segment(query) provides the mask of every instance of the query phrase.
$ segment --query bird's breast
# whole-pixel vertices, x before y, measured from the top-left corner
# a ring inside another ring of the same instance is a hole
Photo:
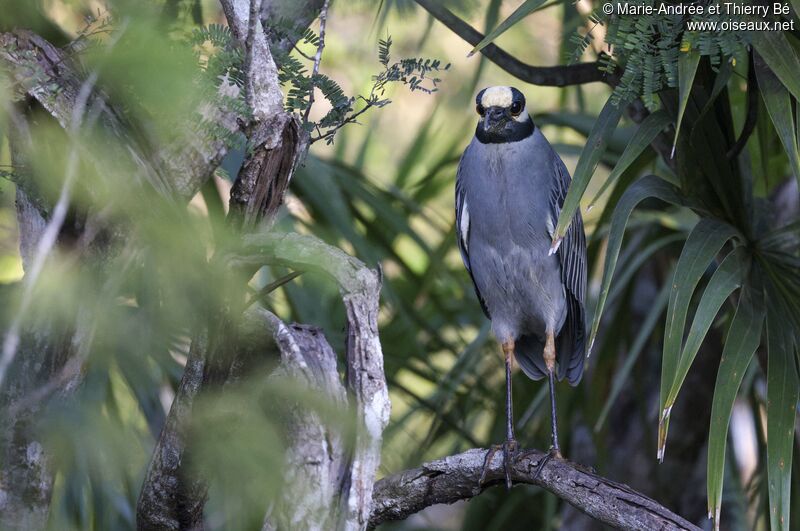
[[[549,200],[552,184],[544,170],[548,166],[552,167],[549,161],[537,156],[537,151],[531,142],[521,141],[507,144],[486,144],[474,143],[470,146],[469,155],[462,163],[461,176],[469,208],[471,241],[474,238],[490,240],[500,250],[510,251],[512,246],[518,246],[531,250],[547,245],[549,250],[547,226],[550,215]]]
[[[469,251],[471,270],[477,287],[488,307],[494,327],[499,320],[504,329],[516,333],[520,331],[542,333],[545,327],[558,328],[564,316],[564,297],[558,257],[549,255],[551,239],[547,227],[553,224],[549,200],[556,173],[549,144],[539,135],[544,144],[537,144],[536,139],[505,144],[471,144],[462,160],[459,177],[469,209]]]

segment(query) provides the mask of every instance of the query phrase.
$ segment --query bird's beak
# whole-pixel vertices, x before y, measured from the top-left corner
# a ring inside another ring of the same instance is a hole
[[[496,106],[487,108],[483,118],[484,122],[484,130],[489,131],[496,131],[502,128],[508,120],[508,115],[505,108]]]

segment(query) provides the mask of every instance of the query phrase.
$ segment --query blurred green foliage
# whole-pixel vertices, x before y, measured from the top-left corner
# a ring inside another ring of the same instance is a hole
[[[690,66],[692,81],[681,90],[678,64],[684,35],[674,21],[615,22],[607,27],[608,42],[633,53],[613,57],[627,68],[618,92],[598,85],[560,89],[524,86],[481,57],[465,58],[470,47],[405,0],[333,5],[321,71],[335,86],[313,107],[309,120],[322,123],[338,105],[352,113],[353,94],[372,94],[380,41],[392,34],[395,57],[436,57],[453,63],[433,96],[388,87],[384,105],[338,131],[334,144],[316,143],[294,179],[278,229],[310,232],[384,270],[381,334],[393,407],[391,423],[385,434],[382,473],[390,473],[442,455],[497,442],[504,436],[503,363],[455,248],[452,186],[459,155],[472,135],[474,94],[482,85],[515,84],[527,94],[534,119],[573,170],[581,159],[573,205],[596,205],[585,216],[592,263],[589,308],[594,309],[597,338],[585,380],[578,388],[557,390],[566,454],[659,499],[678,500],[682,486],[654,468],[659,419],[666,439],[666,407],[676,403],[669,444],[691,437],[680,430],[681,383],[699,371],[683,342],[684,329],[706,345],[696,363],[720,353],[738,370],[719,365],[710,440],[705,422],[698,450],[703,471],[708,447],[709,510],[722,506],[732,529],[773,527],[798,504],[797,463],[779,470],[796,452],[797,348],[800,289],[796,223],[774,229],[768,198],[791,179],[798,136],[797,93],[790,70],[769,62],[760,75],[778,78],[778,84],[763,83],[756,129],[740,157],[728,159],[726,149],[746,122],[748,58],[721,40]],[[81,267],[76,251],[57,254],[42,274],[26,324],[35,329],[77,321],[94,339],[81,386],[69,401],[50,396],[39,424],[57,472],[51,520],[54,529],[133,529],[135,504],[150,454],[185,364],[192,330],[225,304],[225,293],[249,279],[234,278],[207,258],[230,237],[212,214],[224,199],[207,193],[182,210],[137,186],[137,171],[120,154],[120,140],[100,123],[88,124],[74,140],[40,110],[33,110],[31,168],[12,168],[7,137],[0,150],[0,311],[4,330],[18,305],[21,270],[14,210],[14,187],[22,173],[32,195],[49,204],[58,195],[69,156],[78,152],[80,176],[66,230],[79,230],[93,204],[107,205],[103,215],[127,228],[126,236],[103,233],[77,252],[87,253],[111,240],[119,253],[102,259],[102,271]],[[240,56],[228,49],[219,8],[213,0],[114,1],[113,25],[106,27],[94,1],[27,3],[2,22],[2,29],[27,26],[61,45],[83,33],[87,48],[80,56],[120,114],[121,123],[147,154],[170,142],[212,89],[217,75],[234,72]],[[290,385],[266,385],[260,371],[228,393],[211,396],[197,408],[198,461],[211,478],[210,529],[254,528],[280,483],[284,443],[279,402],[297,400],[325,412],[323,404],[299,398]],[[531,486],[506,492],[495,488],[444,516],[413,519],[392,528],[555,529],[570,516],[555,497]],[[497,42],[525,62],[554,65],[573,53],[576,34],[584,57],[598,52],[584,36],[597,22],[570,4],[554,3],[511,26]],[[336,286],[306,273],[271,293],[264,304],[284,319],[322,326],[332,345],[343,345],[344,314]],[[515,373],[514,397],[519,441],[523,446],[545,448],[549,439],[545,388]],[[486,33],[511,14],[517,3],[492,1],[447,4]],[[742,258],[737,292],[709,307],[720,252]],[[756,426],[754,451],[725,452],[726,441],[745,437],[727,427],[736,396]],[[660,111],[639,126],[620,119],[612,104],[639,94]],[[680,115],[685,120],[677,140],[677,166],[671,166],[646,145],[661,131],[672,133]],[[284,79],[300,105],[312,84],[298,65]],[[725,224],[736,237],[695,243],[703,222]],[[224,192],[243,157],[240,145],[215,179]],[[286,275],[286,270],[264,268],[250,283],[254,290]],[[313,56],[315,39],[308,33],[299,50]],[[309,66],[298,50],[283,63]],[[784,51],[798,50],[795,36],[787,36]],[[683,267],[706,250],[708,260]],[[603,108],[616,116],[595,123]],[[645,482],[626,467],[642,469]],[[756,460],[747,476],[746,458]],[[706,388],[713,389],[714,364]]]

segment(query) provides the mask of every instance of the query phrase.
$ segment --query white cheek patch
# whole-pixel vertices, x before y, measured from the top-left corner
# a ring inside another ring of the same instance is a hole
[[[513,101],[513,95],[510,87],[504,86],[496,86],[494,87],[490,87],[485,90],[482,96],[481,103],[485,108],[497,106],[505,108],[510,107]]]
[[[527,121],[528,117],[529,117],[527,109],[527,106],[522,109],[519,115],[513,117],[514,120],[518,122],[523,122]]]

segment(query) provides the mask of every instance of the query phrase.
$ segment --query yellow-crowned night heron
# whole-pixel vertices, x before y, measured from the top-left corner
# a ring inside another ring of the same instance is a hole
[[[585,327],[586,245],[582,219],[578,211],[559,246],[551,247],[553,233],[571,179],[565,165],[528,114],[523,94],[513,87],[490,87],[481,91],[476,98],[479,119],[474,137],[461,158],[456,179],[456,210],[458,245],[465,265],[470,274],[483,311],[491,321],[493,332],[501,344],[505,359],[507,436],[502,446],[507,484],[510,488],[510,465],[517,448],[514,432],[511,385],[511,356],[513,352],[525,375],[535,380],[548,376],[551,408],[552,445],[550,456],[560,457],[554,389],[554,377],[576,386],[582,375],[585,351]],[[487,463],[499,446],[487,455]]]

